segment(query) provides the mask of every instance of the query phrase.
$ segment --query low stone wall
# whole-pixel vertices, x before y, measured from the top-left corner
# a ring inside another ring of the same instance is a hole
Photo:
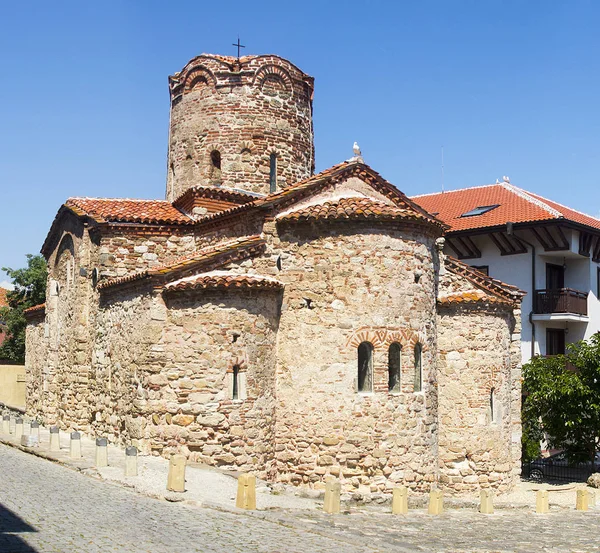
[[[0,403],[10,407],[25,408],[25,390],[26,386],[25,375],[25,366],[17,364],[5,363],[0,362]]]

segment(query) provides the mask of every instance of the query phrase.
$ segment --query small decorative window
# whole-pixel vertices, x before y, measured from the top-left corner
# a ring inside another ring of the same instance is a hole
[[[393,343],[389,346],[388,355],[388,391],[394,393],[400,392],[401,380],[401,346],[397,343]]]
[[[239,399],[239,388],[240,390],[239,381],[239,367],[240,366],[236,365],[233,367],[232,376],[232,399],[235,400]]]
[[[422,389],[422,348],[421,344],[417,343],[414,348],[414,392],[420,392]]]
[[[212,165],[215,168],[219,170],[221,169],[221,155],[219,151],[217,150],[213,150],[215,151],[212,151],[210,156]]]
[[[269,178],[270,186],[270,193],[276,192],[277,188],[277,153],[270,153],[270,174]]]
[[[373,359],[373,345],[369,342],[362,342],[358,347],[358,368],[357,391],[360,392],[372,392]]]

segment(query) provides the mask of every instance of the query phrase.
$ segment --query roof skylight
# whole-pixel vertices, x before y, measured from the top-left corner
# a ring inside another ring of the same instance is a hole
[[[498,207],[499,207],[500,204],[494,204],[496,205],[480,206],[479,206],[466,212],[459,216],[462,217],[467,217],[478,216],[488,212]]]

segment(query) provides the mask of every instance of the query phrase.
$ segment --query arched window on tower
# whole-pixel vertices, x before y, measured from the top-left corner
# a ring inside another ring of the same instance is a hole
[[[489,401],[489,419],[492,424],[496,421],[495,404],[495,388],[491,388],[490,392]]]
[[[422,348],[421,344],[417,343],[414,348],[414,392],[418,392],[422,391]]]
[[[212,181],[216,184],[220,184],[222,179],[221,164],[221,153],[217,150],[213,150],[210,155],[211,166],[210,175]]]
[[[360,392],[372,392],[373,372],[373,345],[369,342],[362,342],[358,347],[358,368],[357,391]]]
[[[270,174],[269,178],[270,186],[270,193],[276,192],[277,188],[277,153],[270,153]]]
[[[388,391],[394,393],[401,392],[401,345],[395,342],[389,346],[388,353]]]

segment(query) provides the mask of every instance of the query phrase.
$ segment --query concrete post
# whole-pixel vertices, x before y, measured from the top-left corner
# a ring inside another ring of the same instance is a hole
[[[545,514],[549,512],[548,490],[538,490],[536,496],[536,513],[541,514]]]
[[[493,490],[485,489],[480,491],[480,513],[487,514],[494,514],[493,499]]]
[[[408,489],[404,486],[403,486],[393,488],[392,509],[392,514],[408,514]]]
[[[14,416],[10,416],[9,423],[9,433],[14,435],[15,431],[16,420]]]
[[[23,434],[26,435],[30,435],[31,433],[31,422],[29,419],[25,419],[23,425]]]
[[[106,438],[97,438],[96,440],[95,463],[96,468],[108,467],[108,454],[107,449],[108,443]]]
[[[24,425],[23,422],[23,418],[20,417],[16,419],[15,424],[15,438],[16,438],[19,443],[23,434],[23,429]]]
[[[54,426],[50,428],[50,451],[60,451],[60,445],[59,428],[56,426]]]
[[[10,416],[8,415],[4,415],[2,419],[2,433],[6,435],[10,434]]]
[[[37,440],[39,444],[40,438],[40,430],[39,423],[36,421],[32,421],[31,424],[31,434],[37,436]]]
[[[596,493],[597,492],[588,490],[588,501],[589,507],[595,507],[596,505]]]
[[[434,515],[439,515],[443,513],[443,494],[441,490],[430,490],[429,502],[428,513]]]
[[[136,447],[132,446],[127,446],[125,452],[126,457],[125,470],[125,476],[138,476],[137,463],[137,456],[138,452]]]
[[[339,514],[341,510],[340,504],[341,486],[340,480],[333,479],[326,482],[324,505],[324,512],[331,514]]]
[[[177,492],[185,492],[185,480],[186,458],[184,455],[178,454],[174,454],[170,459],[168,477],[167,486],[167,490]]]
[[[75,459],[79,459],[82,457],[81,444],[81,437],[80,433],[75,431],[76,432],[71,432],[70,437],[70,458]]]
[[[577,489],[576,506],[576,510],[581,511],[587,511],[589,506],[589,502],[588,493],[586,489]]]
[[[241,474],[238,479],[238,485],[236,501],[236,507],[248,510],[256,510],[256,479],[254,475],[246,474]]]

